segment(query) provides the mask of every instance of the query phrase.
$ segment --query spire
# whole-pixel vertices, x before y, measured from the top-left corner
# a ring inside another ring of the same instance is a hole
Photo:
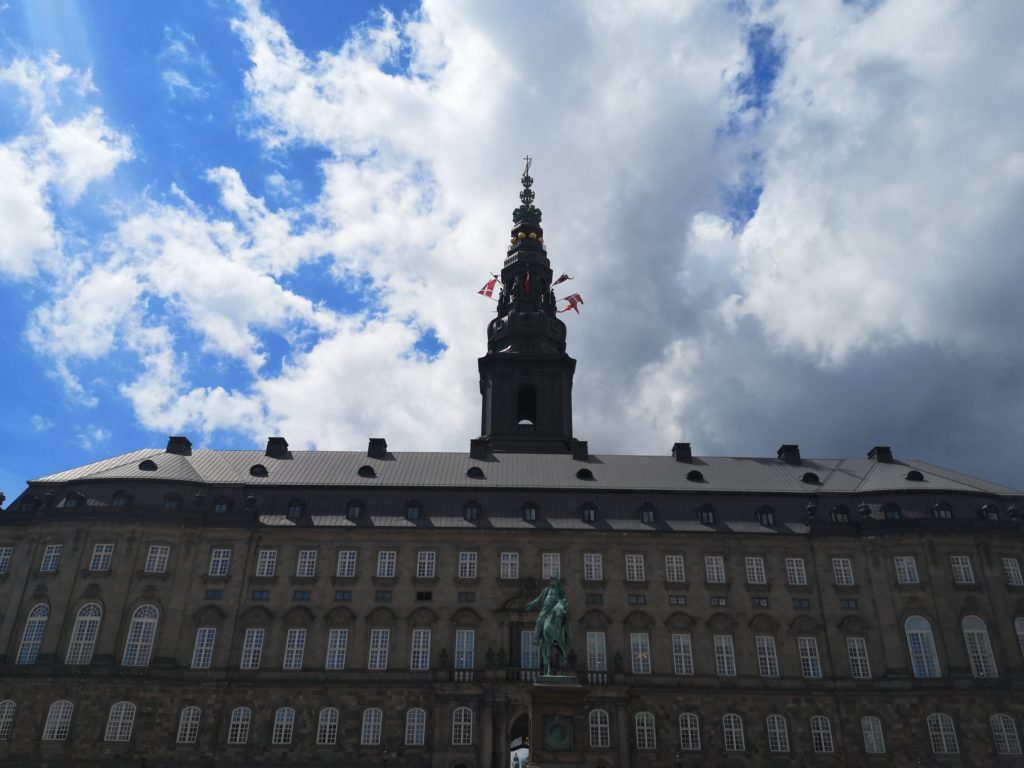
[[[533,159],[528,155],[524,157],[525,167],[521,179],[523,190],[518,194],[522,204],[513,211],[513,223],[518,224],[525,222],[540,225],[542,217],[542,211],[533,205],[535,194],[532,189],[533,179],[529,174]]]

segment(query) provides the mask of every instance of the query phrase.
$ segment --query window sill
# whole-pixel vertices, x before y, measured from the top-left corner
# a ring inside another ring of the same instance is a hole
[[[811,593],[812,589],[809,584],[790,584],[786,583],[786,588],[790,593],[805,594]]]
[[[771,590],[771,585],[764,583],[747,583],[746,586],[747,591],[753,593],[769,593]]]
[[[82,570],[82,577],[91,579],[100,578],[109,578],[114,575],[114,571],[110,570],[99,571],[95,571],[88,569]]]
[[[371,581],[376,585],[381,586],[388,586],[393,587],[397,584],[398,580],[397,576],[388,577],[374,576]]]
[[[732,585],[728,582],[710,582],[706,580],[702,583],[707,590],[715,589],[728,591]]]
[[[627,580],[623,580],[623,584],[626,589],[638,589],[645,590],[649,587],[649,583],[647,580],[637,581]]]
[[[315,584],[318,579],[316,575],[312,576],[295,576],[291,577],[291,583],[294,585],[308,585]]]
[[[149,572],[142,570],[136,572],[136,577],[139,578],[155,579],[157,580],[166,581],[170,576],[168,572]]]
[[[336,575],[331,577],[332,584],[350,586],[355,584],[358,580],[358,576],[338,576]]]
[[[208,574],[204,576],[204,583],[209,584],[226,584],[231,578],[231,573],[224,575],[212,575]]]

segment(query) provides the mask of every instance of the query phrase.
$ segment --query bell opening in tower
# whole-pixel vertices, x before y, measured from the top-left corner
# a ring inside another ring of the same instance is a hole
[[[537,397],[535,388],[531,385],[526,384],[519,387],[517,394],[517,430],[521,433],[529,434],[533,433],[536,425]]]

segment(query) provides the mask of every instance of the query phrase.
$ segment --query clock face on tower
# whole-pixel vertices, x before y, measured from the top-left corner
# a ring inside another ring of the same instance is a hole
[[[543,746],[546,751],[557,752],[574,752],[574,733],[572,717],[554,716],[544,717],[543,724]]]

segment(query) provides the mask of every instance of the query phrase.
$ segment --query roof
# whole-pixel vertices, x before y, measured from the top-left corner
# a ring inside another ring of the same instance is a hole
[[[388,453],[385,458],[370,458],[360,451],[295,451],[276,458],[257,450],[197,450],[186,456],[168,453],[160,449],[143,449],[35,479],[40,484],[111,480],[156,480],[207,484],[280,487],[483,488],[681,492],[800,494],[831,494],[912,492],[1020,495],[1019,490],[916,460],[880,462],[870,459],[805,459],[795,465],[774,458],[694,457],[691,462],[680,462],[671,456],[593,455],[581,461],[568,454],[501,453],[482,461],[458,452]],[[254,476],[249,469],[258,464],[266,468],[266,477]],[[156,464],[156,470],[140,470],[139,464],[148,459]],[[472,467],[479,467],[484,477],[472,478],[466,473]],[[576,472],[588,468],[594,479],[581,479]],[[907,480],[909,470],[921,472],[922,480]],[[703,479],[687,479],[695,469]],[[817,476],[817,481],[803,479],[808,472]],[[360,468],[369,466],[374,472],[360,474]]]

